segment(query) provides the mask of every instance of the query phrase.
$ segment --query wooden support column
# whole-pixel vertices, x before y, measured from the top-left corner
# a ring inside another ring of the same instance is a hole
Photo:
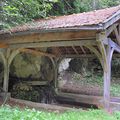
[[[109,112],[110,110],[110,89],[111,75],[111,63],[112,57],[114,50],[114,49],[111,44],[109,40],[106,36],[106,34],[102,33],[100,34],[99,35],[98,42],[99,44],[99,48],[101,52],[103,63],[104,78],[104,91],[103,95],[104,101],[103,100],[104,109]],[[106,44],[104,44],[104,40],[106,40],[107,38],[108,43]]]
[[[8,88],[9,78],[9,66],[8,61],[10,53],[10,50],[8,48],[4,53],[4,58],[5,56],[4,61],[4,77],[3,86],[3,90],[4,92],[8,92]]]
[[[108,112],[110,109],[110,90],[111,76],[111,47],[109,44],[106,48],[106,56],[107,66],[104,61],[104,107]]]
[[[58,88],[58,78],[57,80],[58,76],[58,67],[57,60],[52,58],[50,58],[53,65],[54,73],[54,85],[55,89]]]
[[[3,88],[4,92],[8,92],[9,80],[9,74],[10,66],[13,60],[18,53],[19,55],[20,50],[19,52],[19,48],[18,50],[13,50],[12,53],[10,49],[8,49],[6,50],[0,54],[3,60],[4,68],[4,75]]]

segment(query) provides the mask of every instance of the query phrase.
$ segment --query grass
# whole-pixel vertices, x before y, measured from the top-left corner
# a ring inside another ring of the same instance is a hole
[[[64,113],[46,112],[42,111],[38,111],[34,109],[30,110],[31,109],[21,109],[17,107],[13,108],[12,108],[9,106],[3,106],[5,107],[0,107],[0,120],[120,120],[120,114],[119,112],[115,113],[112,115],[110,115],[105,112],[101,110],[96,110],[82,111],[78,110],[65,112]]]

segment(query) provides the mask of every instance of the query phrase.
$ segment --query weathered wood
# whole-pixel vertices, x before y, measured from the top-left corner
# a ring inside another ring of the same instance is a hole
[[[81,49],[84,54],[86,54],[86,52],[83,47],[84,46],[80,46]]]
[[[111,75],[111,64],[112,56],[114,51],[115,50],[111,48],[110,43],[106,48],[106,53],[107,57],[106,55],[107,66],[106,71],[104,69],[104,106],[107,111],[111,110],[110,109],[110,89]],[[105,63],[104,66],[106,67]]]
[[[16,49],[12,50],[12,51],[8,59],[8,65],[10,66],[14,58],[20,53],[19,49]]]
[[[114,30],[119,24],[117,23],[115,24],[113,24],[113,25],[106,29],[106,36],[108,37]]]
[[[99,45],[100,52],[101,52],[104,65],[103,69],[104,73],[104,109],[108,111],[110,110],[110,88],[111,74],[111,62],[114,49],[112,49],[110,44],[108,40],[108,45],[105,46],[103,42],[103,39],[104,37],[106,40],[105,33],[103,37],[100,33],[98,38],[97,38],[99,42],[98,46]]]
[[[75,47],[73,45],[72,48],[75,52],[78,56],[79,54]]]
[[[107,71],[107,70],[108,65],[107,67],[107,62],[106,58],[107,58],[105,46],[104,47],[105,43],[104,45],[104,40],[106,40],[107,38],[105,33],[103,32],[96,35],[96,41],[98,41],[98,47],[101,53],[102,57],[102,62],[104,62],[104,70]],[[108,41],[109,40],[107,40],[107,41]]]
[[[115,26],[114,30],[116,38],[117,39],[115,39],[118,44],[120,45],[120,36],[118,31],[116,27]]]
[[[8,48],[9,47],[8,44],[0,42],[0,48]]]
[[[49,42],[51,41],[43,42],[29,43],[30,42],[26,43],[21,43],[17,44],[19,43],[14,44],[10,44],[9,47],[12,48],[33,48],[48,47],[59,47],[66,46],[64,47],[71,46],[77,46],[82,45],[80,46],[85,45],[96,45],[97,43],[97,41],[93,40],[83,40],[77,39],[79,40],[72,40],[58,41],[53,41]]]
[[[73,102],[77,102],[87,104],[95,105],[99,107],[99,108],[103,108],[103,98],[101,96],[97,96],[85,95],[78,94],[68,93],[58,91],[57,93],[57,97],[60,97],[65,98],[69,101]]]
[[[61,57],[66,58],[96,58],[98,57],[94,54],[81,54],[77,55],[75,54],[72,54],[68,55],[61,55]],[[115,54],[117,53],[113,54],[113,58],[120,58],[120,54]]]
[[[103,66],[102,55],[100,53],[95,47],[87,45],[84,46],[86,47],[96,55],[100,62],[103,68]]]
[[[30,85],[34,85],[32,86],[36,85],[34,86],[39,85],[47,85],[48,81],[24,81],[22,82],[26,83]]]
[[[114,50],[120,53],[120,46],[118,45],[109,38],[108,39],[109,43],[112,48],[114,48]]]
[[[7,36],[2,38],[1,36],[0,40],[1,42],[6,43],[9,45],[9,44],[22,43],[29,43],[27,42],[31,43],[36,42],[55,41],[70,40],[74,40],[79,39],[83,40],[84,39],[95,39],[96,31],[76,31],[72,32],[56,32],[40,33],[34,33],[20,36],[20,35],[13,36],[11,35],[7,37]]]
[[[4,56],[4,75],[3,88],[4,92],[8,92],[8,88],[9,80],[9,68],[10,66],[8,64],[8,59],[10,55],[10,50],[8,48],[4,54],[5,58]]]
[[[106,29],[107,28],[116,22],[120,19],[120,11],[118,10],[117,12],[110,17],[104,21],[104,25],[103,28]]]
[[[38,103],[25,100],[18,99],[12,98],[10,98],[10,102],[14,103],[16,106],[16,104],[19,105],[23,105],[25,107],[34,108],[39,110],[43,109],[41,110],[53,111],[62,112],[70,110],[74,110],[74,108],[64,107],[56,105],[45,104],[43,103]]]
[[[50,58],[53,65],[54,73],[54,86],[56,90],[58,87],[58,78],[57,80],[58,76],[58,67],[57,60],[52,58]]]
[[[23,48],[25,49],[21,49],[18,51],[28,53],[38,56],[42,56],[53,57],[55,58],[56,56],[52,54],[43,52],[41,51],[29,49]]]

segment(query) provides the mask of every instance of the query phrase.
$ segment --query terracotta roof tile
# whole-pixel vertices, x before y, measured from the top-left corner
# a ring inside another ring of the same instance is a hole
[[[115,6],[117,7],[113,7],[99,10],[82,13],[69,15],[64,16],[52,17],[51,17],[47,19],[42,19],[36,20],[30,23],[28,23],[24,25],[18,26],[11,29],[10,32],[17,32],[33,30],[43,30],[63,28],[77,27],[84,26],[88,26],[102,24],[106,19],[110,17],[114,14],[119,10],[120,10],[120,6]]]

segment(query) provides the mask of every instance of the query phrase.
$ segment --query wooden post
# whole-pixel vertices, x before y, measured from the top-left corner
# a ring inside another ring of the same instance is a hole
[[[3,86],[3,90],[4,92],[8,92],[8,88],[9,76],[9,68],[8,61],[7,59],[4,65],[4,77]]]
[[[10,53],[10,49],[7,49],[4,53],[4,77],[3,86],[3,90],[4,92],[8,92],[8,88],[9,78],[9,64],[8,64]]]
[[[108,45],[106,49],[106,54],[107,56],[106,57],[107,65],[105,65],[105,60],[104,63],[104,106],[105,110],[109,111],[110,109],[110,88],[111,74],[111,60],[110,59],[111,47]]]
[[[110,42],[108,40],[108,45],[106,47],[106,61],[107,65],[106,66],[104,61],[104,108],[108,111],[110,111],[110,90],[111,76],[111,63],[114,50],[115,49],[110,46],[112,46]]]
[[[58,84],[57,75],[58,77],[58,70],[57,61],[52,58],[50,58],[52,62],[54,71],[54,87],[57,88]]]
[[[104,109],[109,112],[110,110],[110,90],[111,74],[111,63],[112,57],[114,50],[114,49],[111,44],[109,40],[109,37],[108,39],[106,35],[104,32],[100,34],[98,34],[97,39],[99,47],[100,52],[101,52],[103,63],[104,79],[104,91],[103,95],[104,99],[103,106],[104,104]],[[104,41],[107,41],[106,45],[105,43],[104,45]]]

